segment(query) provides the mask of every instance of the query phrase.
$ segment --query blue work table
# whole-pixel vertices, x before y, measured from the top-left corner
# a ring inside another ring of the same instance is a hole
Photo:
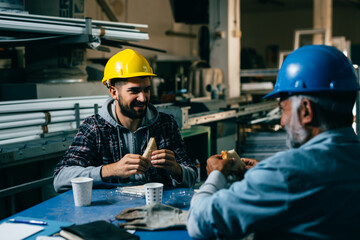
[[[145,198],[141,197],[126,196],[121,194],[116,187],[110,189],[93,189],[92,196],[92,201],[90,206],[80,207],[76,207],[75,208],[72,189],[57,196],[32,207],[3,220],[4,221],[11,218],[18,217],[27,217],[48,220],[53,220],[65,222],[71,222],[77,224],[81,224],[91,222],[97,220],[106,220],[116,224],[115,216],[123,210],[127,208],[141,206],[145,205]],[[163,204],[165,204],[180,208],[184,210],[188,210],[193,191],[191,189],[180,188],[176,189],[164,189],[163,196]],[[135,235],[138,235],[142,239],[164,239],[178,240],[191,239],[186,230],[172,230],[150,231],[144,231],[136,230]]]

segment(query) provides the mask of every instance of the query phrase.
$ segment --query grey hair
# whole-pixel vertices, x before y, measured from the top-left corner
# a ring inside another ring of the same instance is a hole
[[[319,105],[324,109],[328,111],[334,112],[345,113],[351,112],[354,104],[349,102],[336,101],[332,100],[333,99],[319,97],[306,95],[300,95]]]
[[[352,109],[354,105],[348,102],[335,101],[331,99],[314,96],[302,95],[295,95],[288,98],[292,100],[292,108],[299,108],[302,99],[307,99],[311,101],[315,112],[315,121],[318,126],[324,131],[332,129],[344,127],[351,126],[353,120]]]

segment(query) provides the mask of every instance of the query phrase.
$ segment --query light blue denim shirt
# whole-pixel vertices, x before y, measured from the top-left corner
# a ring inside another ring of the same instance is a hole
[[[187,226],[190,236],[196,238],[240,238],[252,233],[263,239],[360,239],[360,170],[360,144],[359,139],[352,128],[343,128],[324,132],[313,138],[299,148],[278,153],[271,157],[262,161],[256,166],[247,171],[243,180],[233,183],[229,189],[225,189],[226,180],[220,171],[213,171],[192,200]]]

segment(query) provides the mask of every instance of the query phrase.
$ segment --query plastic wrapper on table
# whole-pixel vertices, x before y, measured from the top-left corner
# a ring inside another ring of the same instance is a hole
[[[180,189],[175,189],[174,192],[171,193],[169,197],[165,202],[164,204],[169,205],[175,207],[184,209],[185,208],[189,208],[192,197],[194,194],[194,190],[192,189],[186,189],[182,188]]]
[[[122,187],[118,187],[118,188],[111,190],[105,194],[106,196],[107,201],[112,202],[120,202],[129,201],[133,201],[137,199],[141,199],[145,196],[141,194],[131,193],[128,192],[123,190]]]

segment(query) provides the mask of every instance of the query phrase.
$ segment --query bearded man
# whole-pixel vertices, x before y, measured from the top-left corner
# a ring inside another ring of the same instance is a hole
[[[309,45],[297,49],[286,58],[278,74],[274,90],[264,98],[280,98],[280,107],[282,111],[281,124],[288,133],[288,145],[292,148],[277,154],[256,164],[256,160],[242,159],[249,167],[241,180],[234,183],[226,190],[227,178],[234,163],[232,159],[222,160],[220,155],[214,155],[207,160],[207,170],[209,175],[206,181],[192,199],[187,226],[190,237],[198,239],[204,238],[239,239],[253,232],[256,239],[358,239],[360,235],[358,229],[360,222],[360,142],[352,127],[354,120],[352,112],[357,92],[359,88],[353,66],[343,53],[333,47],[322,45]]]
[[[172,116],[158,111],[150,102],[151,77],[155,75],[146,59],[134,50],[126,49],[116,54],[110,58],[105,67],[102,83],[108,87],[111,96],[100,109],[99,113],[85,119],[68,150],[57,165],[54,171],[54,187],[57,192],[71,189],[71,179],[77,177],[91,177],[95,186],[104,182],[142,184],[149,182],[162,182],[165,186],[176,187],[190,187],[194,185],[197,175],[195,164],[186,154],[184,144],[177,124]],[[159,150],[153,151],[151,158],[142,157],[150,137],[154,137]]]

